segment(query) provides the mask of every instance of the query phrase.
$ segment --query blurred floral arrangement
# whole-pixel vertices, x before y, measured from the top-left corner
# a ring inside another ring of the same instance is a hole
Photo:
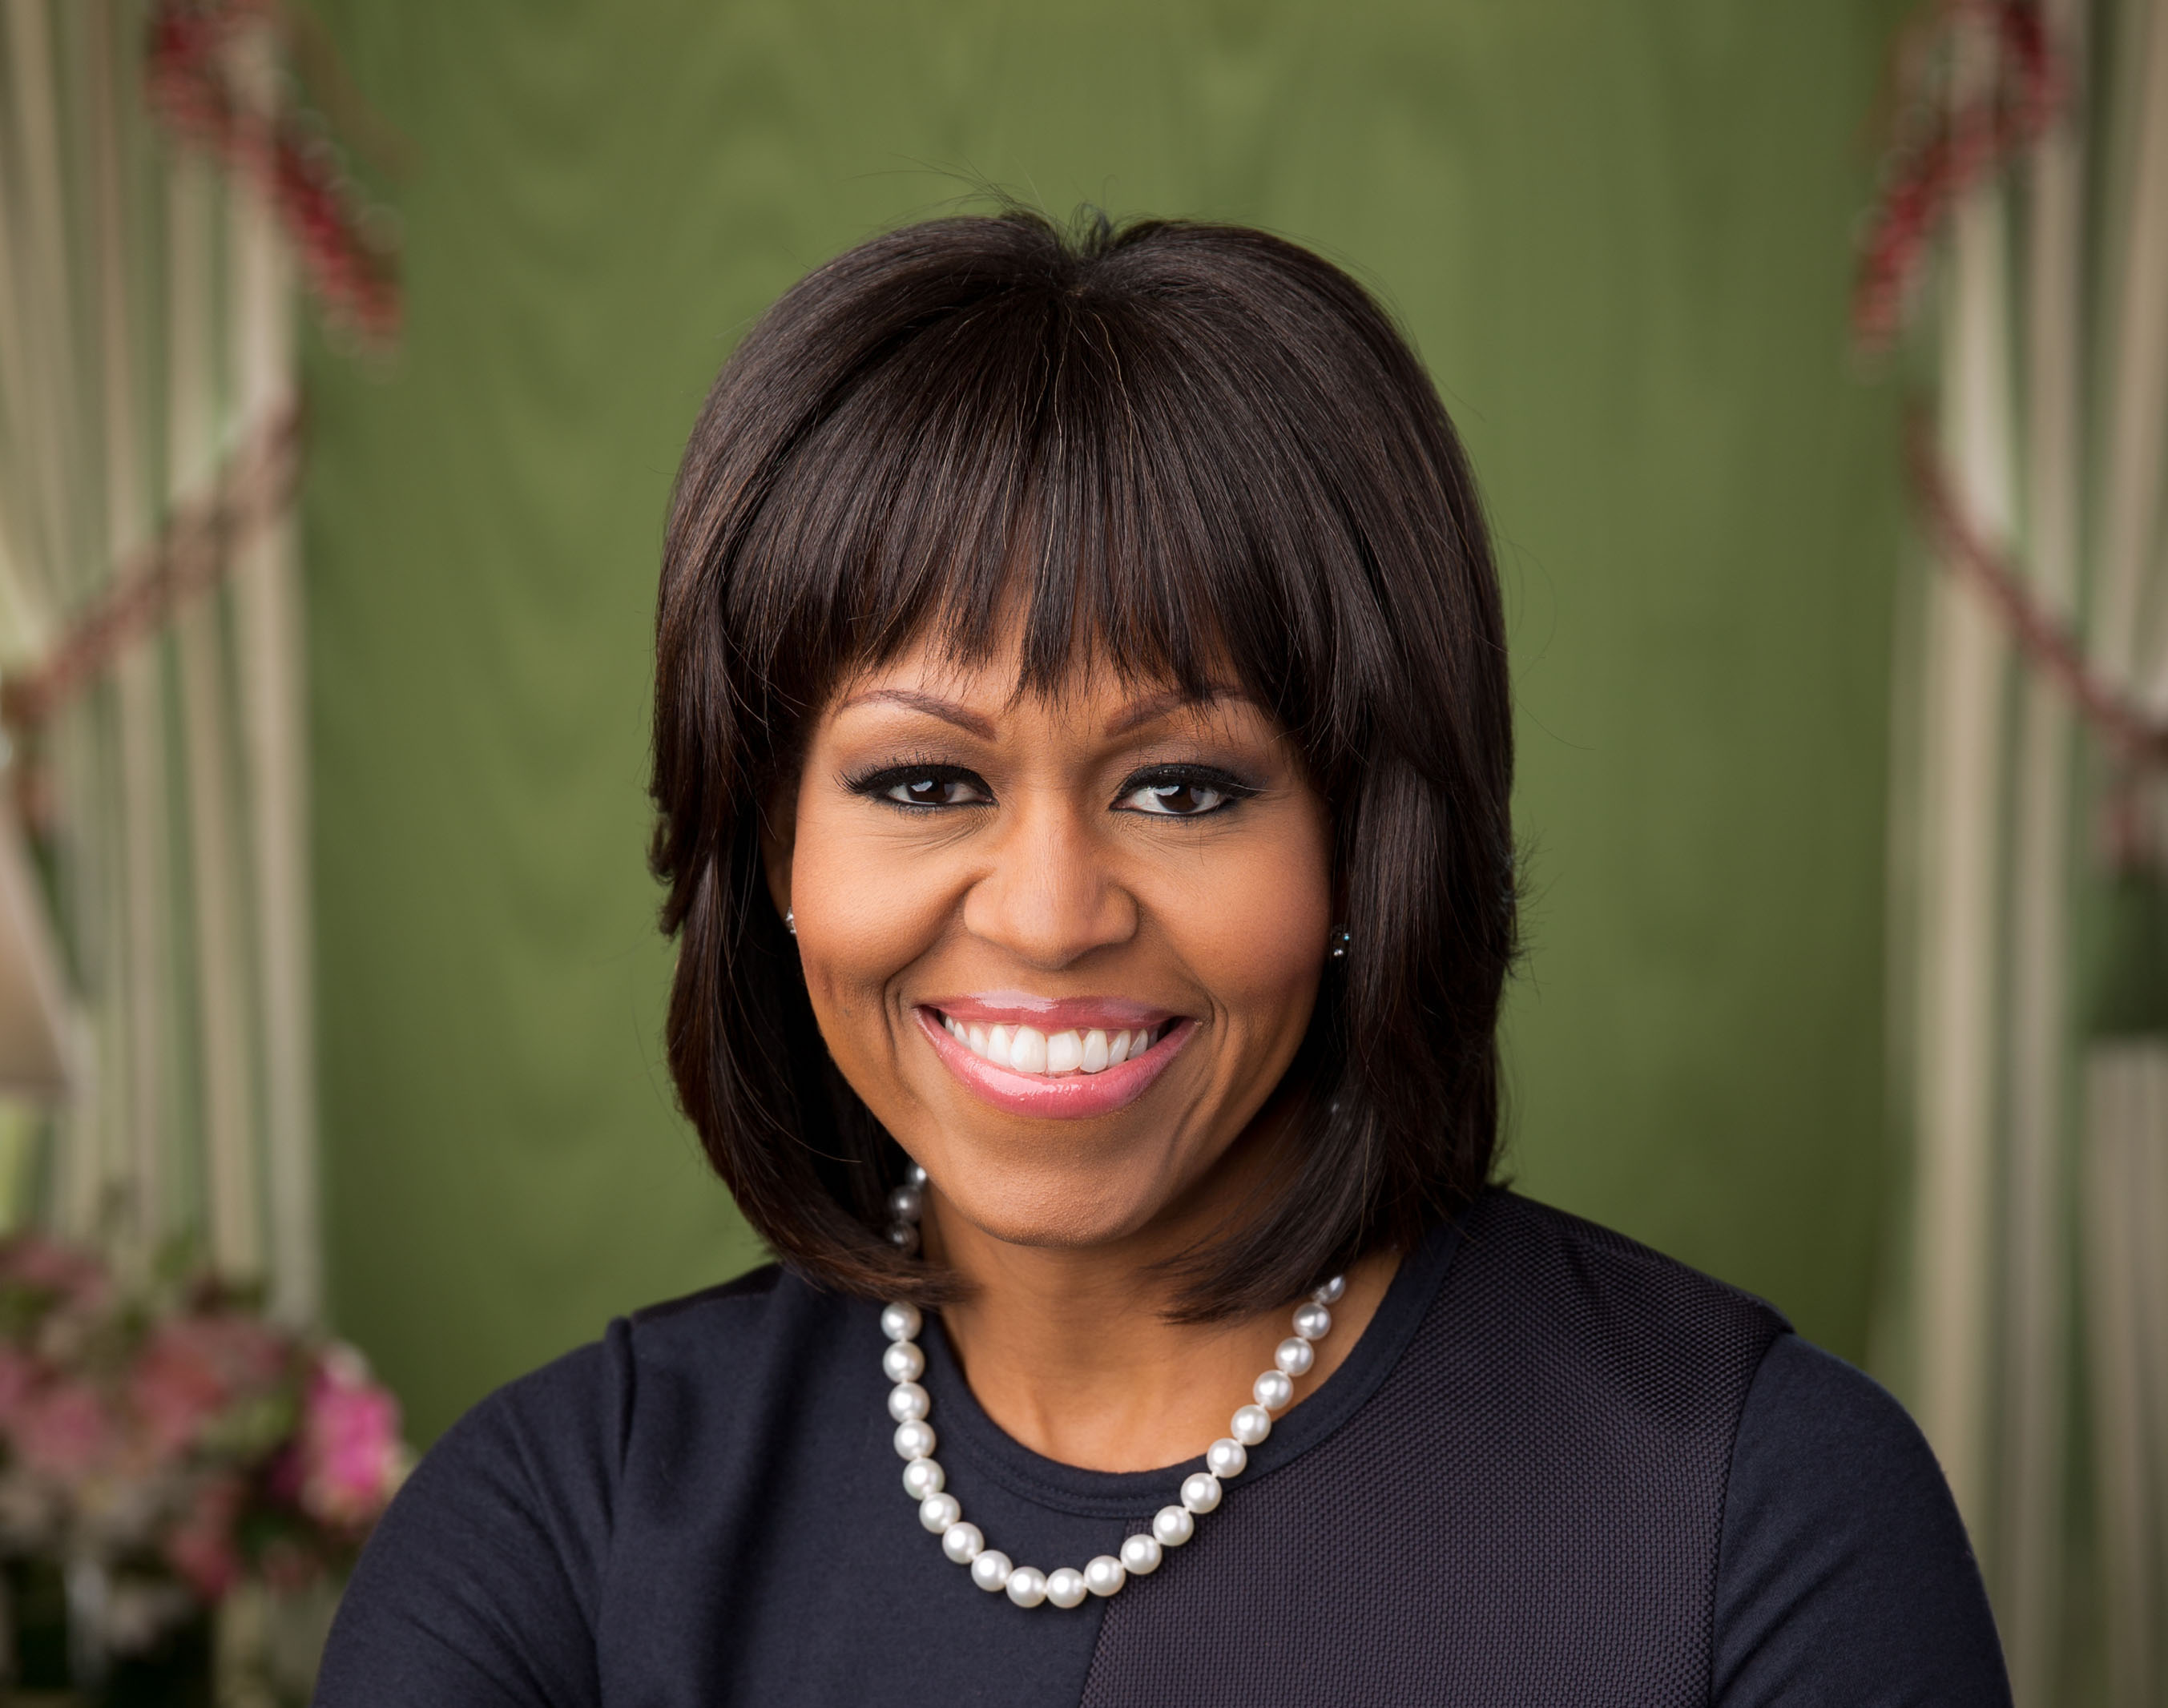
[[[0,1556],[56,1564],[68,1577],[71,1618],[97,1618],[96,1645],[112,1655],[143,1650],[213,1607],[248,1578],[286,1592],[345,1570],[410,1465],[395,1398],[374,1381],[354,1350],[269,1322],[251,1294],[178,1265],[140,1286],[123,1286],[98,1254],[29,1233],[0,1244]],[[77,1593],[87,1573],[97,1593]]]

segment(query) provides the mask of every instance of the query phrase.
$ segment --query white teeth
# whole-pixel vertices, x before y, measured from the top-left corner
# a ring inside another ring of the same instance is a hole
[[[989,1027],[976,1022],[963,1022],[945,1015],[941,1018],[945,1029],[979,1058],[1015,1072],[1052,1075],[1076,1072],[1094,1074],[1141,1054],[1150,1046],[1150,1033],[1145,1030],[1071,1029],[1047,1035],[1028,1026],[996,1025]]]

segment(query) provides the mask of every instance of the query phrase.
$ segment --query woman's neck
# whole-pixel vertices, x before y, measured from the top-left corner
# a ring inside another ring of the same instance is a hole
[[[1228,1430],[1229,1421],[1291,1329],[1289,1313],[1296,1301],[1231,1323],[1177,1323],[1165,1320],[1174,1288],[1154,1267],[1172,1254],[1195,1247],[1190,1233],[1171,1227],[1087,1250],[1009,1244],[943,1213],[938,1195],[928,1208],[929,1251],[973,1284],[968,1298],[943,1312],[944,1327],[978,1402],[996,1424],[1028,1448],[1065,1464],[1111,1472],[1166,1467],[1194,1457]],[[1343,1362],[1384,1298],[1399,1259],[1387,1252],[1366,1259],[1348,1272],[1331,1332],[1316,1344],[1316,1363],[1294,1385],[1299,1404]]]

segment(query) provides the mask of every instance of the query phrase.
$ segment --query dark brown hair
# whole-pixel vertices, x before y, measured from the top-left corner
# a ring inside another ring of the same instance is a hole
[[[1381,308],[1341,269],[1259,231],[1195,222],[1085,220],[1073,231],[1014,212],[924,223],[869,241],[809,274],[770,309],[724,366],[690,438],[672,498],[658,604],[651,868],[669,889],[662,925],[680,942],[666,1037],[676,1087],[714,1166],[780,1259],[814,1280],[869,1296],[938,1301],[945,1282],[888,1245],[881,1208],[906,1160],[833,1066],[817,1031],[796,957],[763,884],[758,817],[838,680],[930,630],[969,660],[988,657],[1004,597],[1024,601],[1022,691],[1057,687],[1084,656],[1200,694],[1230,670],[1293,736],[1336,826],[1336,884],[1352,942],[1328,972],[1289,1088],[1299,1092],[1299,1145],[1293,1168],[1259,1216],[1197,1256],[1182,1313],[1209,1318],[1278,1303],[1368,1249],[1411,1242],[1484,1186],[1492,1161],[1500,1101],[1494,1026],[1516,936],[1507,671],[1496,578],[1473,479],[1452,426],[1421,365]]]

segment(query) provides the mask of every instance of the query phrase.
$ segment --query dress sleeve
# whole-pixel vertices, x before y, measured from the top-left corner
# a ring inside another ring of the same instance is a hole
[[[378,1525],[343,1599],[326,1648],[313,1703],[325,1708],[592,1708],[600,1701],[592,1624],[610,1540],[612,1501],[631,1398],[632,1364],[624,1323],[616,1323],[604,1341],[572,1354],[496,1393],[461,1419],[426,1456]]]
[[[1991,1614],[1962,1522],[1927,1442],[1900,1404],[1867,1376],[1788,1334],[1774,1341],[1750,1390],[1734,1446],[1716,1589],[1712,1700],[1718,1708],[1798,1708],[1840,1703],[1857,1708],[2006,1708],[2011,1697]]]

